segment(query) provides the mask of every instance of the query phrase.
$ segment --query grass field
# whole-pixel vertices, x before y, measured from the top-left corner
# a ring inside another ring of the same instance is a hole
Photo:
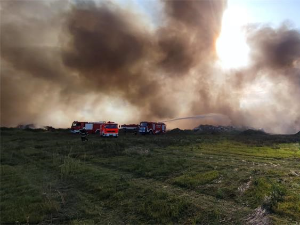
[[[120,134],[119,138],[101,138],[96,135],[89,135],[89,142],[81,142],[80,137],[62,129],[54,132],[38,130],[24,130],[1,128],[1,224],[9,223],[72,224],[164,224],[168,223],[191,224],[256,224],[260,221],[266,224],[300,224],[300,136],[295,135],[285,136],[249,133],[239,134],[202,134],[195,132],[169,132],[163,135],[152,136],[128,135]]]

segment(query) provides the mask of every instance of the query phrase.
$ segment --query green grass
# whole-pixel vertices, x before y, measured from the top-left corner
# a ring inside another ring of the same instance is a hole
[[[208,171],[210,172],[199,173],[195,173],[185,174],[174,179],[174,184],[176,184],[183,187],[194,188],[200,185],[206,184],[211,182],[219,177],[219,172],[217,171]]]
[[[50,132],[39,130],[24,130],[1,128],[1,180],[0,195],[1,224],[13,223],[76,224],[118,224],[122,223],[139,224],[166,224],[170,223],[189,224],[245,224],[246,220],[258,206],[266,209],[270,220],[273,224],[294,224],[300,220],[300,136],[278,135],[203,134],[188,131],[182,133],[170,132],[159,136],[122,135],[118,138],[102,138],[90,134],[88,142],[81,143],[80,136],[61,130]]]

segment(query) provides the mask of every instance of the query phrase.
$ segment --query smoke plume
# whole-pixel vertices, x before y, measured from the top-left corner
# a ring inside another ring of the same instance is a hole
[[[214,113],[224,115],[226,122],[231,121],[232,125],[248,126],[262,128],[270,132],[293,133],[300,129],[300,31],[285,25],[277,29],[266,26],[248,26],[248,43],[251,48],[251,64],[246,68],[225,72],[216,66],[217,55],[215,49],[216,40],[220,33],[222,16],[226,6],[226,1],[216,0],[190,1],[164,1],[158,2],[163,11],[158,24],[134,7],[129,9],[111,1],[79,1],[75,3],[54,0],[46,1],[1,1],[1,126],[15,126],[22,123],[32,123],[68,127],[73,120],[114,120],[121,123],[137,123],[141,120],[166,121],[173,118]],[[257,91],[257,86],[265,90],[263,99]],[[214,123],[222,123],[219,117]]]

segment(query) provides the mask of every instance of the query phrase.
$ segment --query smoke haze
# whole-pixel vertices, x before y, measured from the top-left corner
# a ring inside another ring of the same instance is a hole
[[[294,133],[300,129],[300,32],[286,24],[277,29],[262,25],[248,26],[247,31],[248,43],[251,49],[251,62],[249,66],[238,70],[224,71],[216,66],[217,57],[215,47],[215,43],[220,33],[222,16],[226,6],[226,1],[216,0],[190,1],[161,1],[162,15],[158,25],[153,25],[149,18],[135,8],[128,9],[110,1],[80,1],[73,3],[66,1],[38,1],[26,0],[22,1],[1,1],[1,126],[15,126],[19,124],[30,123],[68,128],[73,120],[97,121],[102,120],[114,120],[120,123],[137,123],[141,120],[165,121],[175,118],[214,113],[221,116],[212,116],[203,122],[212,124],[248,126],[264,129],[269,132],[286,133]],[[200,124],[181,122],[182,128],[192,128]],[[176,127],[175,121],[170,126]]]

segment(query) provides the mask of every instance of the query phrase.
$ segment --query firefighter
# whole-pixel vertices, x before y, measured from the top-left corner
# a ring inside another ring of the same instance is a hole
[[[82,143],[84,141],[88,141],[87,134],[88,136],[88,133],[85,128],[84,126],[80,131]]]
[[[134,135],[137,135],[138,133],[138,128],[134,129]]]

